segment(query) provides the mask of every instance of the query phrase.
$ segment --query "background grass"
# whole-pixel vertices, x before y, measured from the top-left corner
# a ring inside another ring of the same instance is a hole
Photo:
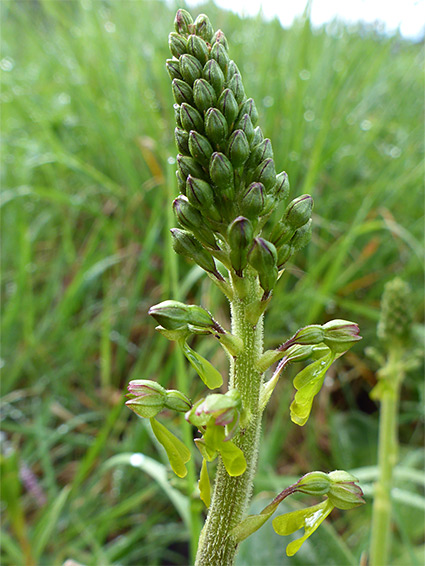
[[[2,23],[1,88],[2,116],[2,389],[2,565],[61,564],[68,558],[93,566],[113,564],[188,564],[187,502],[185,481],[172,478],[147,426],[123,406],[122,392],[130,378],[156,379],[166,386],[175,383],[176,360],[172,345],[156,334],[147,314],[149,306],[172,295],[175,266],[169,257],[168,214],[174,166],[166,160],[174,156],[172,98],[164,64],[175,8],[156,1],[3,1],[0,6]],[[243,19],[208,5],[199,10],[208,13],[215,28],[223,28],[231,44],[231,55],[242,71],[246,92],[256,100],[264,133],[272,139],[277,167],[288,171],[293,197],[309,191],[315,200],[313,241],[281,279],[266,320],[266,346],[276,346],[303,324],[341,318],[359,321],[364,339],[330,374],[305,430],[288,423],[288,407],[292,394],[290,374],[274,396],[265,422],[256,493],[280,491],[291,479],[313,469],[356,469],[369,497],[376,463],[377,408],[367,395],[375,382],[375,366],[364,355],[365,346],[374,345],[380,298],[385,282],[398,273],[410,283],[419,324],[423,310],[423,113],[423,45],[379,35],[372,27],[346,26],[336,22],[312,30],[308,17],[283,30],[277,20]],[[423,384],[420,371],[407,377],[401,407],[401,446],[393,544],[393,564],[420,564],[423,541],[423,478],[420,472],[423,455]],[[357,563],[369,542],[371,504],[345,514],[333,513],[333,520],[291,564]],[[198,268],[179,259],[180,297],[211,309],[223,325],[229,324],[227,304]],[[284,542],[268,526],[241,546],[240,564],[284,564]],[[206,338],[196,346],[226,372],[226,360]],[[190,386],[193,399],[203,392],[198,379]],[[187,367],[187,379],[195,378]]]

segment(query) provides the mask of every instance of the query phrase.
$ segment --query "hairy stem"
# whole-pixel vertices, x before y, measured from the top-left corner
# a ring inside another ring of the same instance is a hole
[[[255,326],[247,320],[246,315],[252,302],[258,299],[261,294],[256,275],[250,274],[246,277],[243,298],[234,286],[235,296],[231,303],[232,323],[232,333],[241,338],[244,343],[244,350],[238,357],[233,359],[231,364],[229,388],[235,388],[239,390],[244,408],[249,416],[246,427],[241,430],[235,442],[244,453],[248,467],[242,476],[232,477],[228,475],[221,461],[219,461],[212,500],[207,519],[200,537],[196,562],[197,566],[229,566],[233,564],[236,554],[237,546],[229,533],[242,519],[251,498],[253,479],[257,463],[261,421],[261,412],[259,406],[259,397],[262,375],[256,368],[255,364],[263,350],[263,316]]]
[[[379,473],[378,480],[375,486],[372,521],[371,549],[370,566],[387,566],[389,562],[391,518],[391,494],[393,471],[397,461],[398,445],[398,409],[400,385],[402,378],[398,351],[393,351],[387,365],[383,370],[385,373],[386,387],[381,396],[379,431],[378,465]]]

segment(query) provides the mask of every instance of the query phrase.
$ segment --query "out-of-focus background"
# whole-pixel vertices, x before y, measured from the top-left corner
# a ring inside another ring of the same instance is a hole
[[[154,1],[53,0],[1,1],[2,28],[1,79],[2,187],[2,556],[2,565],[58,565],[69,559],[91,566],[188,564],[187,498],[185,481],[173,477],[146,424],[123,406],[123,391],[131,378],[155,379],[168,388],[175,384],[174,346],[156,333],[146,313],[150,306],[171,296],[168,197],[174,193],[174,128],[170,82],[163,63],[169,55],[167,41],[177,6]],[[246,92],[256,100],[263,132],[272,139],[277,169],[288,171],[293,197],[310,192],[315,199],[313,239],[280,280],[266,322],[266,347],[275,347],[301,326],[337,318],[358,321],[364,338],[329,373],[308,425],[302,429],[289,422],[289,405],[293,392],[290,371],[281,382],[266,416],[253,506],[258,509],[293,479],[311,470],[354,469],[365,489],[367,505],[346,513],[337,511],[293,560],[284,556],[285,541],[268,525],[242,545],[238,564],[358,564],[370,536],[371,488],[376,472],[378,406],[368,396],[376,381],[376,364],[365,355],[366,346],[379,346],[375,333],[384,284],[398,274],[411,284],[417,336],[423,321],[423,36],[405,38],[396,31],[386,35],[381,23],[340,23],[335,20],[313,27],[307,10],[284,29],[277,18],[242,17],[209,4],[194,7],[192,14],[207,12],[215,29],[222,28],[230,41],[230,55],[241,69]],[[423,443],[424,393],[422,368],[406,376],[400,408],[400,453],[394,505],[392,565],[422,564],[424,545]],[[228,305],[199,268],[178,258],[181,299],[208,307],[223,325],[229,325]],[[211,339],[202,339],[195,346],[225,373],[228,363]],[[204,391],[190,368],[186,368],[195,400]],[[178,423],[169,418],[169,426],[178,432]]]

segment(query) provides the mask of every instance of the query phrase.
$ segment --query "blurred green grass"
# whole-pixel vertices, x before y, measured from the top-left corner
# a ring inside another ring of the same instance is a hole
[[[122,407],[122,390],[131,378],[153,378],[165,385],[175,381],[175,361],[170,344],[156,335],[146,313],[150,305],[172,295],[167,216],[170,171],[169,156],[174,156],[172,99],[164,62],[168,55],[167,39],[175,9],[157,1],[3,1],[0,6],[2,22],[1,91],[2,171],[2,351],[3,507],[2,564],[60,564],[69,557],[85,564],[186,564],[188,533],[184,519],[185,498],[176,506],[174,487],[184,488],[184,480],[157,483],[149,475],[150,465],[103,467],[109,458],[137,451],[163,462],[144,424]],[[309,191],[315,200],[313,241],[281,279],[266,322],[267,347],[276,345],[302,325],[337,318],[358,320],[365,340],[338,365],[314,410],[316,424],[301,430],[287,423],[291,386],[281,386],[266,421],[257,490],[281,490],[277,473],[295,475],[312,469],[357,468],[375,465],[377,408],[368,398],[376,368],[364,356],[364,347],[374,344],[380,297],[385,283],[397,273],[410,282],[419,324],[423,310],[423,45],[380,35],[371,27],[345,26],[335,21],[320,29],[312,29],[306,17],[284,31],[277,20],[243,19],[208,4],[202,9],[229,38],[232,56],[242,71],[246,92],[256,100],[264,133],[272,139],[277,167],[288,172],[294,196]],[[402,400],[401,463],[413,469],[420,465],[423,436],[423,385],[419,372],[409,377]],[[179,259],[181,297],[211,309],[223,324],[228,323],[227,305],[198,269]],[[416,509],[400,505],[394,542],[394,560],[414,559],[422,535]],[[370,507],[337,518],[334,533],[341,533],[358,559],[368,544]],[[225,373],[226,360],[207,339],[198,345]],[[193,397],[202,391],[194,384]]]

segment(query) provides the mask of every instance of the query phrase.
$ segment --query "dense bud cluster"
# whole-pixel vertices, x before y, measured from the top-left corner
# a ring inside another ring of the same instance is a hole
[[[399,277],[386,284],[381,304],[381,314],[378,326],[378,336],[381,341],[389,347],[393,341],[398,341],[404,344],[408,343],[410,336],[413,322],[411,298],[410,294],[411,292],[409,285]]]
[[[174,202],[175,216],[185,232],[173,231],[176,251],[193,260],[217,279],[223,279],[215,266],[213,256],[227,259],[235,274],[240,277],[248,266],[257,271],[266,298],[271,291],[281,270],[294,253],[306,244],[311,236],[311,215],[313,203],[310,195],[302,195],[289,203],[278,224],[270,225],[269,218],[280,202],[286,200],[290,188],[286,172],[276,173],[271,141],[263,135],[261,128],[257,125],[258,113],[254,100],[246,95],[240,71],[234,61],[229,58],[227,39],[221,30],[214,32],[207,16],[200,14],[194,22],[188,11],[178,10],[175,21],[175,32],[170,33],[169,42],[172,59],[167,60],[166,67],[172,82],[176,123],[175,140],[179,153],[177,157],[177,177],[180,194]]]

